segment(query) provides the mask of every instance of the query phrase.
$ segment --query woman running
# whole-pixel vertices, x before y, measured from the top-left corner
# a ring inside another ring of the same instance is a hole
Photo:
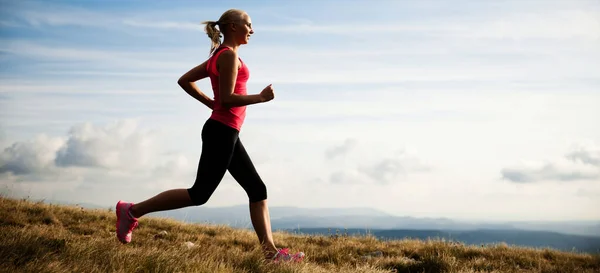
[[[205,30],[212,42],[209,59],[181,76],[178,83],[188,94],[211,109],[212,113],[202,128],[202,151],[195,181],[191,188],[167,190],[147,200],[136,204],[119,201],[116,206],[117,221],[116,226],[117,238],[123,243],[129,243],[132,238],[132,232],[138,225],[138,218],[152,212],[176,209],[191,206],[199,206],[205,204],[218,186],[227,170],[248,194],[251,220],[266,259],[300,261],[304,258],[304,253],[289,254],[287,249],[278,249],[274,244],[267,201],[267,189],[257,172],[239,137],[239,133],[244,122],[247,105],[267,102],[275,98],[271,84],[264,88],[259,94],[247,95],[246,84],[249,78],[249,70],[245,63],[238,57],[238,50],[241,44],[247,44],[253,32],[251,20],[246,12],[236,9],[232,9],[223,13],[218,21],[205,21]],[[210,79],[214,95],[214,101],[198,89],[194,82],[207,77]],[[221,33],[224,39],[221,43]]]

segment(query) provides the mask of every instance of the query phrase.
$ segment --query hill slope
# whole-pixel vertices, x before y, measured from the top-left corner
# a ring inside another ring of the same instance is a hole
[[[25,272],[350,272],[445,272],[600,272],[600,256],[554,251],[510,247],[506,245],[484,246],[467,246],[460,244],[437,241],[403,240],[383,242],[371,237],[296,235],[280,232],[273,234],[278,246],[304,251],[308,256],[302,264],[279,264],[265,263],[253,231],[220,226],[185,224],[176,221],[149,217],[142,219],[131,244],[123,245],[115,239],[114,212],[103,210],[90,210],[72,206],[52,205],[0,197],[0,262],[3,266],[2,270]]]

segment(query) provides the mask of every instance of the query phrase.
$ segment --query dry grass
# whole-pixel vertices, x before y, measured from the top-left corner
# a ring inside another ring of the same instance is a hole
[[[502,245],[480,247],[437,241],[404,240],[383,242],[372,237],[324,236],[304,236],[277,232],[273,235],[279,247],[290,247],[293,251],[302,250],[308,255],[305,261],[299,264],[272,264],[264,261],[254,233],[249,230],[234,229],[224,226],[213,226],[181,223],[176,221],[149,217],[141,219],[139,228],[134,232],[133,243],[126,245],[119,243],[115,236],[115,213],[108,210],[86,210],[73,206],[61,206],[0,197],[0,271],[19,272],[291,272],[456,272],[600,272],[600,256],[594,255],[511,247]],[[190,241],[196,245],[190,248],[184,245]]]

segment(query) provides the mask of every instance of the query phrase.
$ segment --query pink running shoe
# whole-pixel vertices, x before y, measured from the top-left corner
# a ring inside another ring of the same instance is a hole
[[[129,210],[134,203],[127,203],[119,201],[116,206],[116,213],[117,217],[116,226],[116,231],[117,237],[119,241],[125,244],[131,242],[132,236],[132,231],[138,226],[138,222],[137,218],[134,218],[130,216]]]
[[[305,256],[304,252],[299,252],[295,254],[289,254],[289,249],[285,248],[278,250],[278,252],[273,256],[272,260],[275,262],[284,261],[301,262]]]

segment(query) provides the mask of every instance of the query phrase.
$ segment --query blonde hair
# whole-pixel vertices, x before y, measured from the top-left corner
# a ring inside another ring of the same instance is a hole
[[[211,40],[211,46],[210,50],[209,55],[216,49],[221,45],[221,41],[222,33],[219,25],[224,24],[230,23],[235,21],[243,19],[243,17],[246,13],[245,11],[237,9],[229,9],[223,13],[221,17],[216,21],[205,21],[201,24],[206,24],[205,31]],[[216,27],[219,26],[219,29]]]

